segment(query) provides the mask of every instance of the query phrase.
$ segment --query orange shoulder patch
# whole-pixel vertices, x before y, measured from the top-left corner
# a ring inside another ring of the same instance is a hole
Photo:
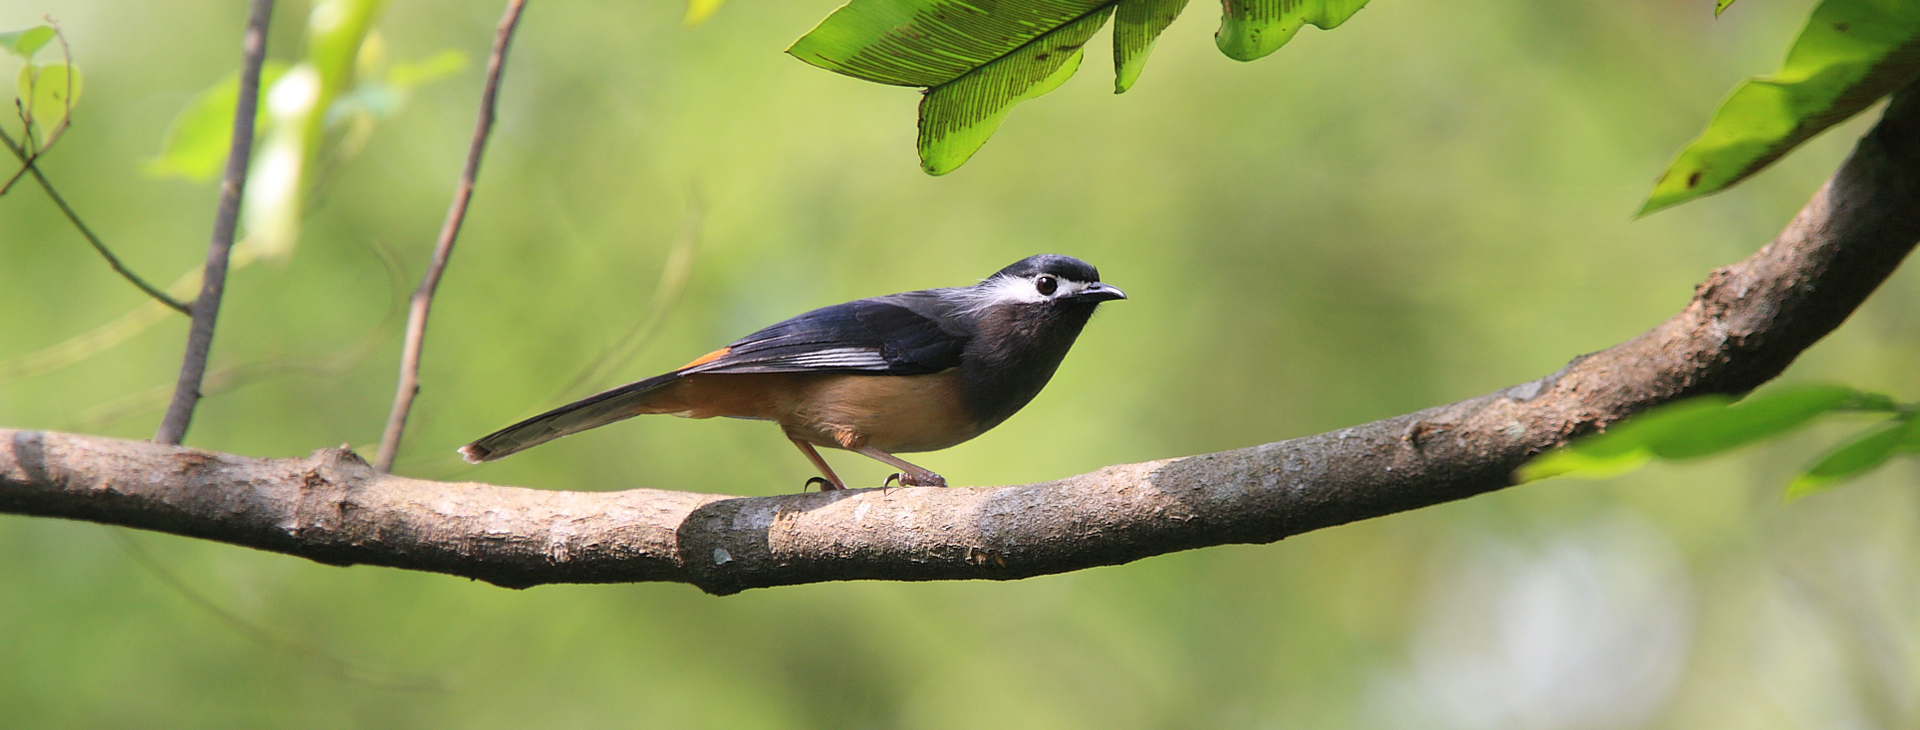
[[[711,352],[696,359],[682,366],[680,370],[691,368],[712,362],[728,354],[731,348],[727,347]]]

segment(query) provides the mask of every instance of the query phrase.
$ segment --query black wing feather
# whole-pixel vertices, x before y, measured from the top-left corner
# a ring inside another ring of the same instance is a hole
[[[760,330],[730,345],[726,354],[710,362],[686,369],[682,373],[861,372],[895,375],[911,375],[937,372],[958,366],[969,336],[944,328],[929,306],[940,301],[929,293],[914,292],[906,295],[860,300],[811,311]],[[929,310],[926,315],[915,309]]]

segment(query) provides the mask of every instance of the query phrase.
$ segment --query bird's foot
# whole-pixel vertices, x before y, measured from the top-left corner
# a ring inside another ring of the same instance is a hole
[[[916,486],[935,487],[947,487],[946,481],[941,475],[928,471],[918,473],[908,472],[898,472],[891,474],[883,484],[883,488],[891,485],[897,481],[901,486],[912,487]]]
[[[803,492],[818,484],[822,492],[838,490],[842,488],[825,478],[817,476],[808,479],[803,486]]]

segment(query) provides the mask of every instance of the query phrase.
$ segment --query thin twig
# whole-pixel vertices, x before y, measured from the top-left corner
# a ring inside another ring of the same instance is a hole
[[[73,106],[73,81],[74,75],[71,49],[58,22],[49,14],[45,19],[54,30],[55,37],[61,47],[65,69],[65,93],[63,97],[63,113],[59,123],[43,143],[35,143],[33,139],[34,120],[31,111],[31,103],[37,96],[38,72],[32,69],[26,71],[28,80],[27,95],[25,102],[17,97],[15,101],[17,112],[23,124],[23,137],[28,144],[19,146],[9,140],[9,147],[21,146],[27,149],[27,154],[20,158],[23,164],[4,184],[0,184],[0,196],[4,196],[22,176],[35,166],[37,159],[53,147],[70,124]],[[16,150],[17,158],[21,154]]]
[[[188,427],[200,394],[200,386],[208,360],[250,161],[261,74],[267,39],[267,29],[273,7],[273,0],[252,0],[243,45],[243,60],[229,154],[213,231],[208,251],[200,293],[192,309],[192,323],[181,370],[170,405],[153,440],[161,444],[179,444]]]
[[[64,199],[40,170],[33,159],[26,156],[23,149],[4,130],[0,130],[0,141],[23,162],[23,168],[31,174],[53,202],[72,224],[116,272],[147,294],[163,304],[183,314],[192,314],[189,306],[177,300],[145,281],[125,266],[117,257],[81,219],[77,213]]]
[[[497,95],[507,52],[526,0],[508,0],[506,9],[497,29],[488,64],[487,76],[475,128],[464,167],[425,275],[410,299],[409,316],[396,394],[378,451],[375,468],[384,473],[391,470],[413,401],[419,390],[418,374],[426,324],[433,298],[460,229],[473,191],[484,149],[494,121]]]
[[[387,273],[392,291],[390,306],[379,322],[345,349],[331,355],[304,354],[271,356],[260,360],[211,368],[204,377],[201,387],[203,394],[210,396],[230,391],[252,383],[289,375],[306,375],[325,378],[337,377],[356,367],[386,342],[404,319],[405,303],[405,277],[395,253],[385,245],[374,245],[374,252]],[[91,407],[74,416],[65,427],[80,431],[97,431],[126,418],[162,409],[167,405],[171,388],[167,384],[117,398]],[[0,378],[7,373],[0,369]]]

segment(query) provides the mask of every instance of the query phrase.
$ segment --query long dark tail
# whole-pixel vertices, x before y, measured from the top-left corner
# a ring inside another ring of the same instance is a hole
[[[502,429],[462,447],[458,451],[467,462],[474,463],[496,460],[530,447],[564,436],[622,420],[645,412],[641,407],[646,397],[654,391],[679,379],[682,375],[676,371],[619,387],[546,412]]]

